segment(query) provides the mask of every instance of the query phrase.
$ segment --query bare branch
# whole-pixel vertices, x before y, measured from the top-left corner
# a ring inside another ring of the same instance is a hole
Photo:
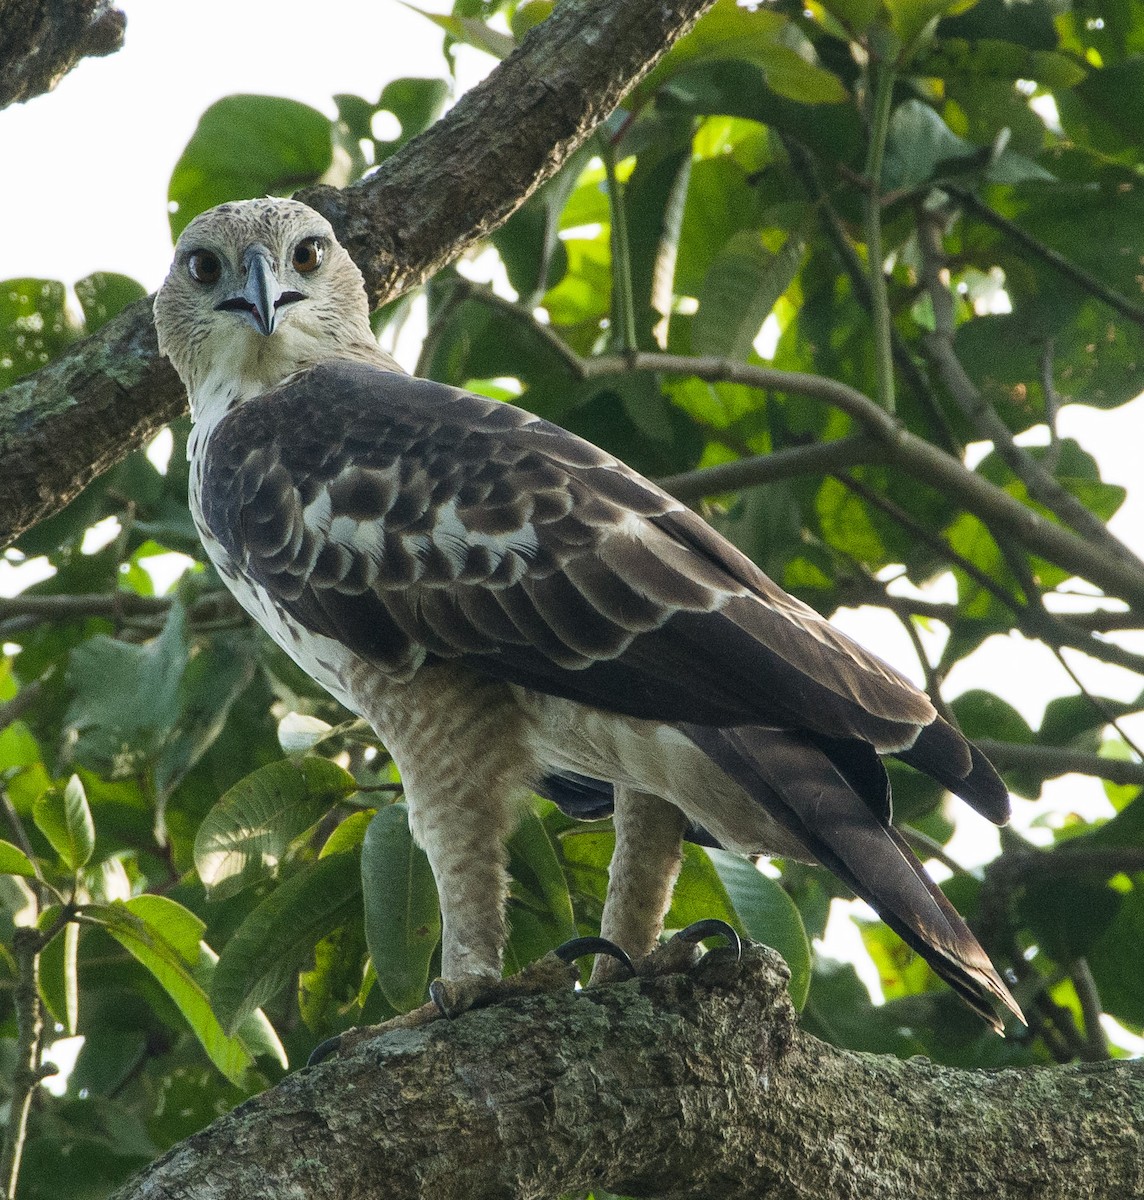
[[[216,1200],[258,1200],[291,1192],[404,1200],[431,1194],[443,1200],[501,1196],[535,1200],[565,1191],[602,1187],[636,1197],[793,1197],[839,1200],[1017,1200],[1139,1194],[1144,1178],[1144,1063],[976,1072],[834,1049],[796,1029],[785,991],[785,970],[773,952],[753,946],[739,963],[719,951],[693,972],[526,999],[360,1042],[351,1053],[294,1075],[169,1152],[117,1195],[118,1200],[187,1200],[208,1190]]]
[[[753,456],[662,478],[657,482],[667,491],[683,501],[692,502],[723,492],[763,485],[801,476],[832,474],[845,468],[885,461],[885,450],[870,438],[858,436],[822,444],[818,443],[784,449],[765,455]]]
[[[632,355],[606,356],[583,361],[586,374],[592,376],[630,369],[692,376],[716,382],[730,382],[767,390],[785,391],[820,400],[849,414],[887,448],[892,463],[950,498],[960,506],[1017,538],[1029,549],[1135,605],[1144,605],[1144,567],[1127,562],[1039,515],[978,474],[967,469],[962,462],[915,435],[861,392],[843,383],[818,376],[712,358],[641,352]]]
[[[628,0],[566,0],[527,35],[519,48],[481,86],[466,94],[444,118],[397,153],[366,181],[340,191],[322,187],[303,190],[297,197],[324,213],[363,272],[372,302],[378,305],[425,280],[499,225],[544,181],[552,176],[654,65],[665,50],[692,25],[714,0],[668,0],[654,5]]]
[[[1144,762],[1116,759],[1067,747],[1007,742],[986,738],[975,738],[975,743],[1000,770],[1015,769],[1027,770],[1046,778],[1056,778],[1069,773],[1077,773],[1105,779],[1120,785],[1144,785]],[[1144,864],[1144,850],[1141,850],[1141,863]]]

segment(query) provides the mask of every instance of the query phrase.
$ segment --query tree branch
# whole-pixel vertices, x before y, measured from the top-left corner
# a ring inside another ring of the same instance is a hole
[[[256,1200],[290,1194],[354,1197],[548,1197],[563,1190],[602,1187],[637,1197],[808,1198],[894,1200],[904,1197],[1072,1200],[1081,1195],[1138,1195],[1144,1182],[1144,1063],[1123,1063],[981,1073],[834,1049],[798,1030],[785,990],[786,970],[773,951],[751,946],[740,963],[718,951],[693,972],[511,1002],[462,1017],[365,1040],[346,1056],[295,1074],[169,1152],[117,1195],[118,1200],[188,1200],[209,1191],[214,1200]]]
[[[650,6],[640,0],[566,0],[525,38],[520,48],[438,122],[384,163],[374,176],[344,191],[312,188],[299,196],[325,213],[364,274],[372,303],[379,304],[424,280],[498,226],[559,167],[713,0],[667,0]],[[173,368],[158,356],[149,301],[145,298],[40,371],[0,394],[0,545],[6,545],[32,525],[59,510],[92,480],[186,409],[185,395]]]
[[[884,449],[872,439],[860,435],[823,443],[815,443],[731,461],[662,478],[657,482],[669,493],[686,502],[697,501],[721,492],[753,487],[801,476],[831,474],[849,467],[887,461]]]
[[[1033,772],[1045,778],[1055,778],[1072,772],[1109,780],[1119,785],[1144,785],[1144,763],[1107,757],[1066,747],[1009,742],[986,738],[975,738],[974,742],[999,770],[1019,769]],[[1144,848],[1141,849],[1141,861],[1144,865]]]
[[[582,361],[586,376],[609,374],[627,369],[686,375],[715,382],[731,382],[762,389],[786,391],[823,401],[849,414],[865,428],[866,433],[887,447],[890,462],[940,491],[969,512],[1011,534],[1032,551],[1136,605],[1144,604],[1144,572],[1066,529],[1051,522],[972,471],[959,460],[911,433],[895,418],[881,409],[868,397],[844,383],[811,374],[750,365],[722,359],[641,352],[633,355],[609,355]]]
[[[981,219],[1051,266],[1062,275],[1105,303],[1115,311],[1138,325],[1144,326],[1144,310],[1128,298],[1031,235],[1014,222],[998,213],[967,188],[944,183],[942,188]]]
[[[363,272],[372,303],[379,304],[423,282],[501,224],[541,183],[550,178],[714,0],[665,0],[650,6],[643,0],[564,0],[481,85],[465,95],[442,119],[392,157],[371,178],[343,190],[316,186],[297,195],[329,218],[343,244]]]
[[[22,102],[49,91],[85,57],[107,56],[122,47],[126,18],[124,13],[102,0],[0,0],[0,44],[4,51],[0,59],[0,109],[14,102]]]

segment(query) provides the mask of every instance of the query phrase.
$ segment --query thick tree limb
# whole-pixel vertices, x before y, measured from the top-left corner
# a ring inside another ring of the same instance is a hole
[[[586,993],[543,996],[364,1041],[350,1055],[294,1075],[175,1148],[119,1193],[118,1200],[310,1197],[469,1200],[490,1197],[549,1197],[563,1190],[601,1186],[637,1197],[801,1198],[1051,1200],[1144,1193],[1144,1063],[978,1072],[837,1050],[799,1031],[786,996],[784,968],[773,952],[755,946],[739,964],[721,952],[689,975],[634,981]]]
[[[105,0],[0,0],[0,108],[48,92],[86,56],[106,56],[121,48],[126,21],[124,13]]]
[[[365,277],[371,300],[378,304],[422,282],[501,224],[545,179],[550,178],[672,45],[714,0],[563,0],[546,21],[532,29],[519,48],[481,86],[466,94],[446,116],[385,163],[383,169],[360,185],[341,190],[325,187],[305,189],[297,197],[324,213]]]
[[[303,197],[324,210],[365,274],[373,303],[381,303],[427,277],[505,220],[570,154],[713,0],[565,0],[548,20],[535,27],[518,50],[433,127],[384,164],[374,177],[343,192],[314,188]],[[185,396],[172,368],[158,357],[148,301],[141,301],[50,365],[0,394],[0,547],[64,505],[90,482],[185,409]]]

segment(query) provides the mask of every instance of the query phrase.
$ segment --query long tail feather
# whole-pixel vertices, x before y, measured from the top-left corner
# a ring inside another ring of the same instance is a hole
[[[881,816],[876,797],[863,799],[819,747],[796,735],[754,727],[723,729],[688,725],[683,730],[710,758],[800,840],[808,851],[870,905],[913,948],[999,1033],[1003,1027],[994,1007],[998,1002],[1023,1021],[1021,1010],[962,918],[928,876],[901,836]]]
[[[946,721],[939,717],[923,729],[909,750],[897,752],[895,757],[928,774],[964,800],[993,823],[1003,825],[1009,821],[1010,805],[1008,790],[989,760]]]

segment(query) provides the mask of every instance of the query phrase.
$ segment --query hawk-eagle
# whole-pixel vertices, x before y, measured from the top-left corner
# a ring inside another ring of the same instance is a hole
[[[539,789],[573,812],[614,810],[616,841],[601,933],[638,961],[657,943],[680,863],[681,837],[694,830],[731,851],[820,861],[862,897],[996,1029],[998,1003],[1020,1012],[983,950],[891,825],[890,787],[879,755],[894,755],[930,775],[996,823],[1008,819],[1008,792],[989,763],[904,678],[782,589],[688,508],[605,451],[523,409],[405,374],[374,340],[362,277],[324,218],[298,201],[265,199],[222,205],[193,219],[178,240],[172,268],[154,304],[159,344],[186,384],[192,411],[190,505],[209,558],[238,600],[301,667],[374,728],[401,771],[413,834],[432,863],[443,917],[442,978],[465,986],[500,977],[505,936],[506,851],[522,797]]]

